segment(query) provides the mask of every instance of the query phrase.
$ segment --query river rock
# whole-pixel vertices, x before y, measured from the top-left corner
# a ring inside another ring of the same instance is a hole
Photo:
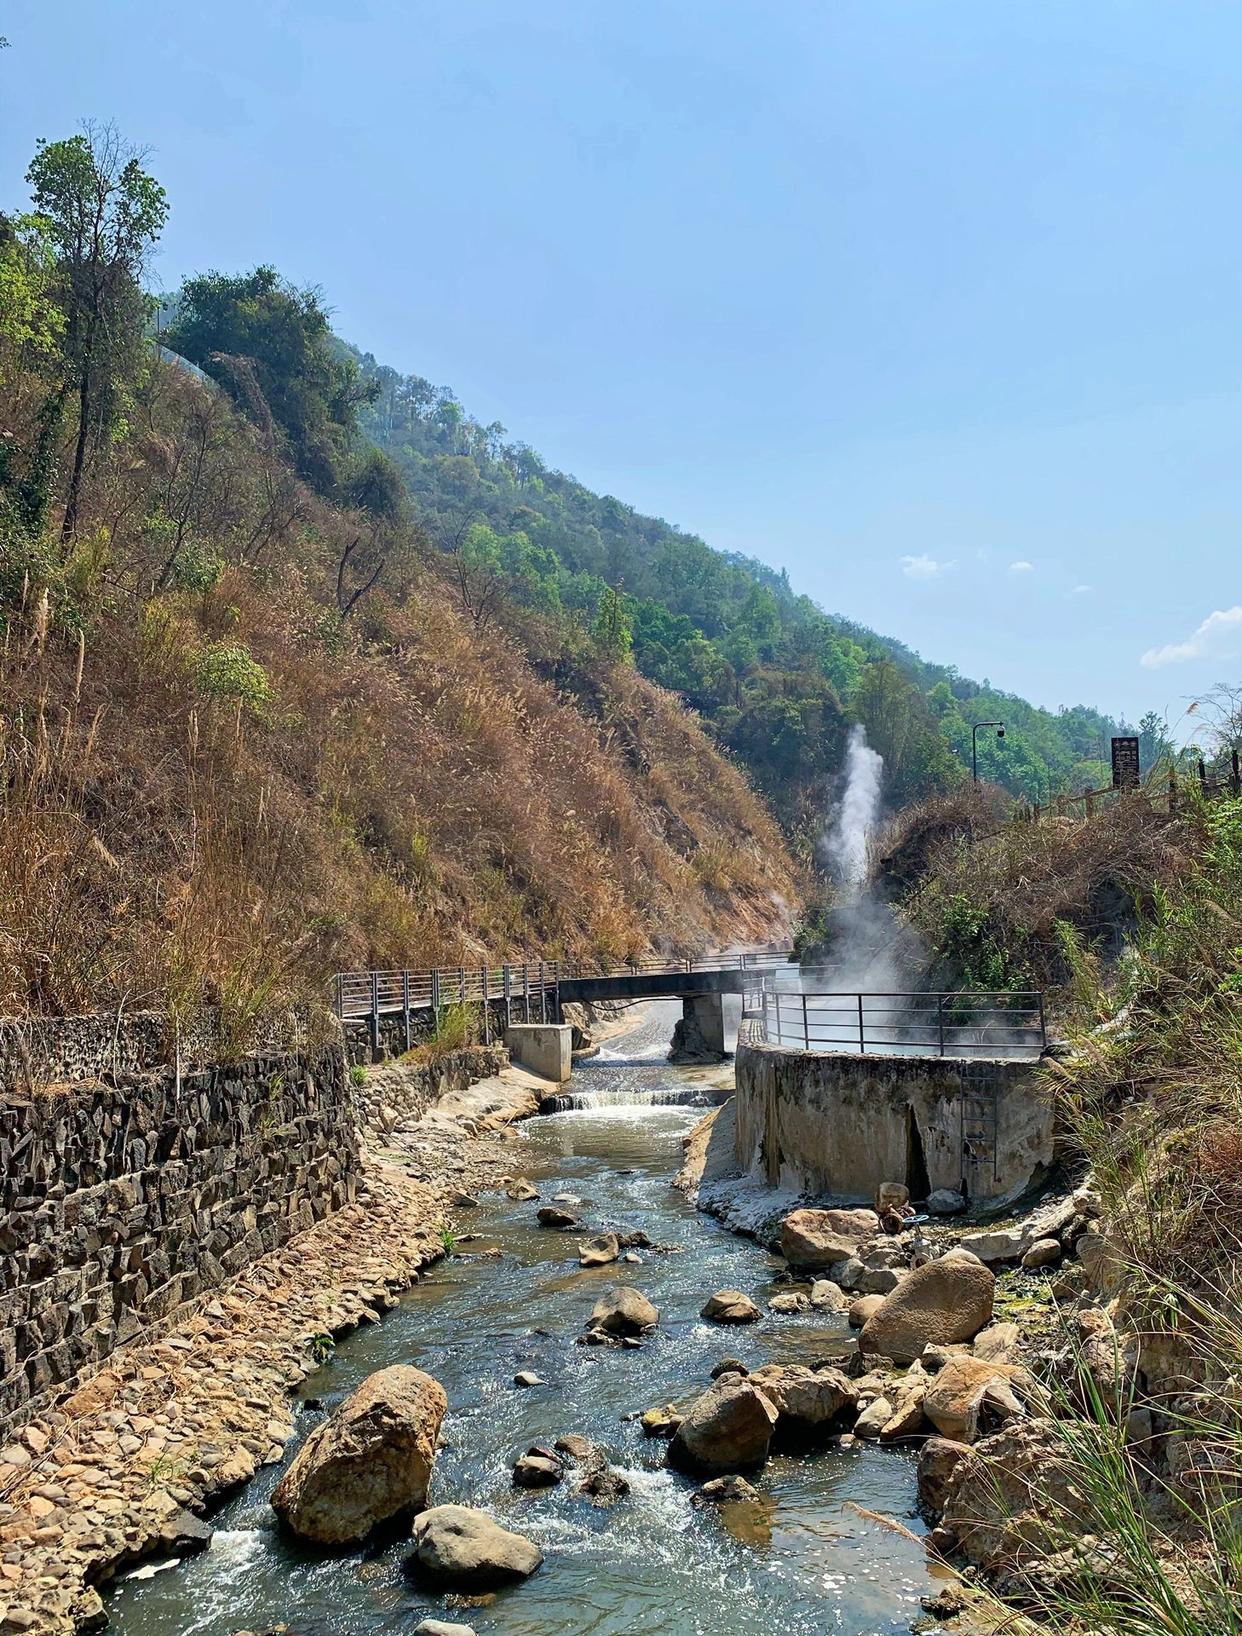
[[[512,1479],[515,1486],[530,1489],[544,1488],[553,1486],[562,1480],[564,1473],[561,1463],[549,1451],[536,1447],[530,1449],[517,1460],[513,1469]]]
[[[785,1291],[772,1296],[769,1302],[769,1308],[772,1312],[783,1315],[793,1315],[807,1310],[810,1304],[809,1296],[804,1292]]]
[[[826,1432],[843,1421],[852,1422],[857,1412],[857,1392],[852,1382],[836,1369],[814,1369],[798,1365],[769,1364],[752,1372],[748,1378],[773,1404],[778,1416],[776,1429],[783,1442]]]
[[[992,1363],[1009,1364],[1016,1358],[1021,1338],[1021,1331],[1016,1323],[1009,1321],[992,1323],[975,1337],[973,1352],[975,1358]]]
[[[914,1269],[865,1322],[859,1339],[862,1353],[887,1356],[902,1364],[914,1361],[928,1343],[948,1344],[972,1339],[992,1318],[995,1276],[972,1255],[956,1250]]]
[[[1023,1405],[1014,1390],[1014,1385],[1026,1383],[1025,1371],[971,1357],[956,1357],[949,1360],[932,1378],[923,1402],[923,1413],[942,1435],[955,1441],[969,1444],[997,1429],[1009,1420],[1026,1414]]]
[[[709,1474],[739,1472],[760,1466],[767,1457],[778,1413],[770,1399],[747,1379],[734,1381],[731,1377],[717,1382],[693,1402],[681,1422],[669,1448],[669,1462],[681,1470]]]
[[[519,1371],[513,1378],[514,1385],[520,1388],[534,1388],[547,1383],[533,1371]]]
[[[780,1250],[790,1266],[805,1269],[826,1269],[854,1254],[860,1244],[879,1232],[879,1219],[875,1212],[867,1209],[798,1209],[782,1219],[780,1234]]]
[[[988,1265],[1018,1260],[1021,1256],[1027,1241],[1025,1228],[1020,1226],[988,1229],[964,1234],[958,1242],[958,1248],[969,1252]]]
[[[760,1309],[750,1296],[741,1291],[733,1289],[723,1289],[712,1295],[701,1310],[701,1318],[724,1324],[743,1324],[758,1321],[761,1317]]]
[[[623,1474],[611,1467],[601,1453],[591,1464],[576,1493],[589,1497],[597,1509],[609,1508],[630,1493],[630,1484]]]
[[[928,1438],[923,1445],[918,1461],[918,1496],[920,1505],[928,1516],[934,1519],[938,1518],[943,1509],[950,1480],[959,1462],[972,1452],[968,1444],[937,1435]]]
[[[893,1415],[893,1403],[887,1395],[878,1395],[860,1413],[854,1425],[854,1436],[860,1439],[873,1440],[879,1439],[885,1426]]]
[[[541,1206],[537,1213],[537,1220],[539,1225],[546,1228],[560,1230],[577,1229],[582,1225],[573,1213],[556,1205]]]
[[[579,1244],[579,1262],[584,1267],[604,1265],[618,1260],[621,1250],[619,1239],[615,1232],[598,1235],[584,1242]]]
[[[936,1216],[947,1216],[962,1213],[967,1209],[968,1201],[961,1192],[951,1189],[937,1189],[930,1194],[925,1202],[928,1214]]]
[[[1033,1242],[1021,1257],[1021,1265],[1028,1270],[1034,1270],[1059,1266],[1063,1258],[1064,1253],[1060,1242],[1054,1238],[1043,1238]]]
[[[542,1564],[543,1555],[534,1542],[519,1534],[506,1530],[483,1511],[458,1505],[442,1505],[427,1510],[415,1519],[412,1532],[415,1549],[406,1566],[414,1576],[434,1585],[470,1592],[486,1591],[529,1576]]]
[[[848,1305],[848,1323],[851,1328],[862,1329],[872,1316],[880,1310],[884,1304],[886,1297],[881,1294],[871,1294],[858,1297]]]
[[[716,1363],[710,1371],[710,1379],[715,1380],[726,1374],[735,1373],[744,1377],[749,1374],[749,1368],[737,1358],[727,1357]]]
[[[522,1202],[537,1200],[539,1196],[538,1191],[526,1177],[518,1177],[511,1182],[506,1189],[507,1195],[511,1200]]]
[[[691,1497],[691,1504],[697,1507],[709,1504],[758,1501],[759,1491],[743,1477],[735,1474],[707,1480]]]
[[[816,1280],[811,1288],[810,1301],[811,1307],[819,1311],[836,1314],[841,1314],[847,1312],[851,1304],[848,1296],[842,1288],[831,1280],[826,1278]]]
[[[415,1627],[412,1636],[477,1636],[474,1627],[458,1623],[454,1623],[433,1619],[425,1619]]]
[[[649,1437],[672,1438],[681,1423],[682,1415],[672,1404],[646,1410],[641,1417],[641,1425],[644,1435]]]
[[[910,1203],[910,1193],[906,1184],[894,1182],[884,1182],[879,1185],[876,1196],[876,1211],[882,1217],[887,1210],[901,1210]]]
[[[301,1537],[322,1545],[344,1545],[362,1542],[378,1525],[421,1508],[426,1501],[439,1431],[448,1402],[443,1388],[435,1379],[408,1365],[396,1365],[369,1376],[331,1416],[312,1431],[274,1491],[271,1502],[283,1522]]]
[[[925,1428],[924,1404],[930,1380],[919,1363],[915,1363],[901,1380],[893,1385],[886,1394],[892,1404],[892,1412],[881,1428],[880,1437],[886,1441],[900,1440],[918,1435]]]
[[[639,1337],[659,1323],[659,1311],[641,1292],[628,1285],[618,1285],[607,1290],[594,1305],[588,1328],[610,1336]]]

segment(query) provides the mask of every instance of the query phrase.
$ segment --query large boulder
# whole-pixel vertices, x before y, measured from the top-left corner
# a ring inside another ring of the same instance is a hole
[[[531,1575],[543,1562],[542,1552],[529,1538],[506,1530],[482,1511],[458,1505],[440,1505],[417,1516],[412,1530],[415,1550],[406,1565],[412,1575],[435,1586],[472,1592],[486,1591]]]
[[[852,1256],[860,1244],[879,1232],[879,1218],[874,1211],[866,1209],[798,1209],[786,1216],[781,1222],[780,1251],[791,1267],[824,1270]]]
[[[924,1415],[944,1437],[970,1445],[1012,1419],[1025,1415],[1024,1404],[1013,1388],[1027,1385],[1026,1373],[1020,1369],[968,1356],[950,1358],[932,1378],[922,1405]]]
[[[902,1364],[917,1360],[927,1343],[950,1344],[971,1339],[991,1321],[996,1278],[976,1257],[959,1250],[954,1250],[913,1270],[866,1321],[860,1333],[860,1347],[864,1354],[887,1356]]]
[[[1040,1564],[1047,1555],[1065,1546],[1092,1524],[1082,1487],[1075,1483],[1064,1439],[1047,1419],[1016,1419],[954,1461],[944,1487],[941,1526],[970,1561],[987,1570],[1011,1570]]]
[[[683,1471],[712,1475],[744,1471],[758,1467],[766,1460],[779,1412],[769,1398],[748,1379],[736,1379],[729,1375],[716,1383],[693,1402],[682,1419],[669,1448],[669,1462]]]
[[[827,1432],[853,1420],[857,1412],[857,1392],[852,1382],[836,1369],[819,1370],[797,1365],[768,1364],[752,1372],[748,1378],[768,1399],[777,1411],[776,1433],[782,1442],[795,1441]]]
[[[758,1321],[761,1317],[760,1309],[750,1296],[736,1289],[723,1289],[712,1295],[701,1310],[701,1317],[719,1323],[743,1324]]]
[[[442,1385],[412,1366],[396,1365],[369,1376],[326,1421],[312,1431],[273,1493],[271,1503],[283,1522],[298,1536],[322,1545],[350,1545],[364,1540],[378,1525],[420,1509],[425,1503],[433,1467],[438,1435],[448,1402]]]
[[[640,1336],[659,1323],[659,1310],[640,1292],[629,1285],[617,1285],[607,1290],[594,1305],[588,1328],[612,1336]]]

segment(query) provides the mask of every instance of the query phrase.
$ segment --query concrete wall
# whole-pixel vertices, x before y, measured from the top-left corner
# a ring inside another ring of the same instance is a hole
[[[193,1072],[145,1071],[120,1084],[84,1083],[32,1090],[9,1080],[0,1092],[0,1436],[132,1337],[167,1320],[183,1303],[222,1284],[256,1258],[354,1198],[359,1147],[345,1056],[339,1042],[316,1053],[273,1053]],[[52,1024],[43,1025],[46,1058],[64,1079],[117,1071],[111,1019],[101,1019],[97,1038],[82,1019],[68,1019],[59,1045]],[[158,1058],[163,1031],[143,1023],[130,1028],[125,1062],[138,1063],[144,1038]]]
[[[1053,1108],[1037,1087],[1034,1064],[1010,1060],[883,1056],[805,1052],[773,1047],[762,1040],[762,1026],[746,1021],[739,1036],[736,1060],[736,1152],[742,1165],[770,1185],[870,1202],[881,1181],[906,1181],[916,1198],[938,1188],[964,1188],[973,1201],[988,1201],[1020,1192],[1053,1162]],[[995,1108],[995,1142],[988,1118],[988,1107]]]
[[[505,1044],[514,1062],[531,1073],[558,1084],[566,1082],[571,1074],[572,1027],[567,1024],[521,1024],[508,1029],[505,1035]]]

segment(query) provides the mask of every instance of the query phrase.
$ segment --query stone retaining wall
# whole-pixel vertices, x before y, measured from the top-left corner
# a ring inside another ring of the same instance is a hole
[[[354,1091],[359,1122],[365,1131],[386,1134],[398,1125],[421,1116],[444,1096],[462,1091],[480,1079],[493,1077],[509,1065],[509,1054],[502,1045],[468,1047],[425,1063],[390,1063],[371,1068]]]
[[[244,1266],[354,1198],[360,1146],[345,1056],[339,1043],[314,1054],[275,1052],[179,1075],[168,1069],[136,1073],[162,1058],[164,1035],[150,1019],[132,1018],[117,1032],[114,1019],[66,1019],[58,1044],[54,1025],[43,1025],[47,1078],[68,1081],[104,1071],[122,1083],[67,1084],[29,1091],[27,1067],[6,1077],[0,1090],[0,1434],[31,1414],[124,1342],[167,1319],[184,1303],[223,1284]]]
[[[905,1182],[917,1198],[940,1188],[963,1189],[977,1203],[1018,1195],[1049,1168],[1054,1158],[1054,1109],[1037,1082],[1037,1064],[1029,1061],[807,1052],[768,1045],[760,1025],[747,1020],[740,1031],[736,1059],[736,1155],[743,1168],[772,1187],[871,1202],[881,1181]]]

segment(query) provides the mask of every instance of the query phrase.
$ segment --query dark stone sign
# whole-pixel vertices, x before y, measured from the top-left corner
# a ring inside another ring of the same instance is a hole
[[[1137,736],[1112,737],[1111,744],[1112,774],[1113,787],[1119,789],[1137,789],[1141,783],[1139,741]]]

